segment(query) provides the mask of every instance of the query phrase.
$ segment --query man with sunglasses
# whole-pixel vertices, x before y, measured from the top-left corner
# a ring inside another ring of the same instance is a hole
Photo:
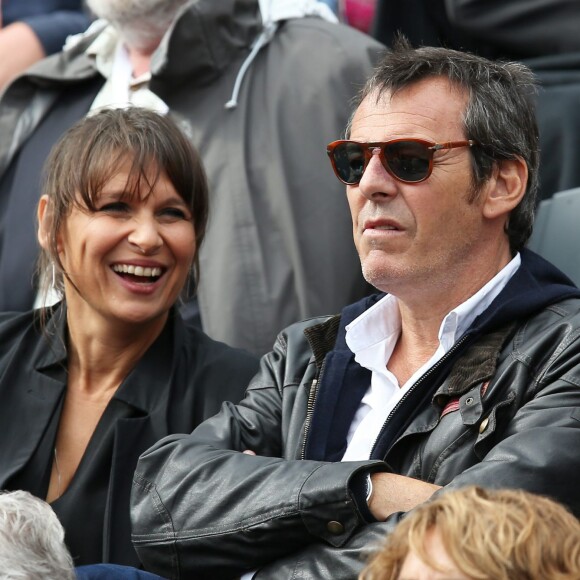
[[[340,315],[307,320],[283,331],[239,405],[225,404],[221,412],[187,436],[174,436],[158,443],[141,457],[134,481],[132,514],[134,544],[145,567],[166,577],[231,578],[256,570],[256,579],[354,579],[362,567],[364,552],[393,527],[403,514],[437,493],[467,485],[520,488],[553,497],[580,516],[580,291],[557,269],[524,247],[532,229],[538,165],[538,138],[532,102],[535,79],[527,68],[517,63],[499,63],[443,48],[412,49],[402,41],[382,62],[362,92],[348,130],[348,139],[330,143],[327,152],[338,179],[345,183],[355,242],[365,276],[381,293],[345,308]]]

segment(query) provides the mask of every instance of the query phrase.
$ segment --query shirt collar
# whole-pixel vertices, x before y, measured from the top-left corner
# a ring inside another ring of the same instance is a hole
[[[118,69],[127,70],[124,74],[128,79],[129,86],[133,87],[150,82],[151,74],[149,70],[136,78],[132,77],[130,64],[127,50],[118,32],[112,25],[108,25],[95,39],[86,50],[87,55],[94,60],[97,70],[108,80]]]
[[[108,25],[99,33],[91,44],[87,47],[86,52],[87,56],[94,60],[96,68],[105,78],[110,78],[119,40],[119,34],[113,26]]]
[[[397,298],[388,294],[346,326],[346,342],[350,350],[355,354],[355,358],[361,365],[374,370],[377,360],[382,360],[382,366],[390,358],[401,329],[401,319]],[[507,265],[477,292],[446,315],[441,324],[439,331],[439,340],[444,352],[448,351],[460,336],[464,334],[476,318],[487,309],[522,263],[519,252]]]

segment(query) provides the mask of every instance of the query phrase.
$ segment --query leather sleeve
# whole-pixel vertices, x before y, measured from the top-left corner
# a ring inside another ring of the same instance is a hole
[[[457,447],[460,439],[456,439],[454,453],[441,449],[437,459],[439,475],[443,478],[435,482],[445,486],[436,494],[445,493],[469,485],[477,485],[492,488],[519,488],[550,497],[562,503],[576,515],[580,515],[580,496],[578,485],[580,466],[580,340],[577,315],[570,324],[557,324],[553,332],[531,324],[515,337],[514,345],[504,357],[507,363],[498,370],[498,382],[507,382],[511,386],[502,389],[475,432],[475,440],[469,443],[470,453],[475,453],[481,460],[464,470],[461,462],[466,454]],[[363,566],[366,556],[380,544],[405,513],[397,513],[384,522],[359,527],[346,543],[337,547],[324,542],[312,543],[301,550],[263,567],[254,580],[276,580],[280,578],[294,578],[346,580],[356,578]],[[455,416],[458,421],[461,413],[468,410],[460,407]]]
[[[233,578],[314,544],[342,546],[361,525],[361,517],[350,494],[349,479],[363,469],[382,469],[382,462],[361,462],[333,463],[282,459],[288,421],[303,420],[302,412],[305,385],[292,377],[309,376],[303,371],[310,357],[304,358],[301,369],[294,353],[287,353],[285,337],[280,337],[273,352],[263,358],[260,371],[251,384],[244,400],[237,406],[226,402],[220,413],[204,423],[190,435],[174,435],[164,439],[141,456],[136,472],[132,497],[133,542],[139,556],[147,569],[169,578]],[[257,456],[242,454],[247,449],[255,451]]]

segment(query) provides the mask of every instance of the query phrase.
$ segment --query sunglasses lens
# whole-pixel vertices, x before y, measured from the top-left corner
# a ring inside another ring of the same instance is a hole
[[[356,184],[361,180],[365,166],[365,156],[363,148],[360,144],[352,142],[348,142],[340,144],[334,148],[332,154],[335,170],[339,178],[344,182],[348,184]]]
[[[418,182],[423,180],[428,176],[433,152],[423,144],[411,141],[400,141],[395,143],[389,144],[384,147],[384,156],[391,171],[396,177],[406,182]]]

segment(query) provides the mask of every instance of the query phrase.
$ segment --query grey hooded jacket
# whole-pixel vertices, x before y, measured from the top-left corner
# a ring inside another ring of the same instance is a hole
[[[171,112],[185,121],[205,164],[210,182],[210,221],[205,241],[201,249],[201,276],[198,293],[203,329],[213,338],[259,353],[267,352],[281,327],[308,316],[336,311],[368,292],[351,239],[351,224],[343,186],[333,175],[325,153],[326,143],[341,137],[351,112],[351,99],[366,80],[383,46],[353,29],[315,17],[293,18],[264,28],[257,0],[198,0],[186,7],[153,56],[150,89],[167,103]],[[88,90],[87,108],[103,82],[85,51],[98,32],[92,31],[61,53],[38,63],[9,87],[0,101],[0,285],[0,310],[25,310],[31,307],[34,294],[30,281],[37,252],[33,209],[40,192],[6,183],[6,175],[23,144],[38,130],[59,103],[76,102],[76,94]],[[49,141],[67,129],[56,120]],[[258,37],[264,45],[247,60]],[[40,170],[28,166],[25,173]]]

